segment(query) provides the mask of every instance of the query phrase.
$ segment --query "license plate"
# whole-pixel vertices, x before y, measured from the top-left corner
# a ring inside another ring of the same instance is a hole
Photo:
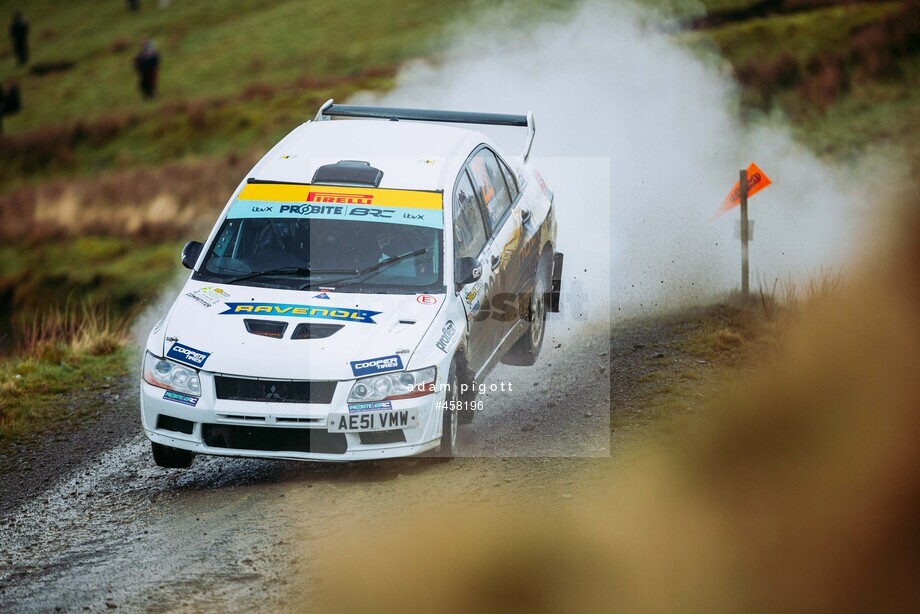
[[[382,431],[417,427],[418,422],[416,409],[410,410],[391,410],[383,412],[374,412],[339,414],[331,414],[328,419],[328,432],[351,432]]]

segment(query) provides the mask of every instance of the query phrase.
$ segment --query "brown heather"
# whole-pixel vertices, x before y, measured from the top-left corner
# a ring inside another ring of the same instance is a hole
[[[127,340],[130,320],[126,317],[114,317],[109,310],[103,307],[90,307],[86,304],[76,304],[69,302],[62,307],[58,307],[40,314],[28,325],[23,327],[21,333],[22,343],[26,355],[44,362],[58,363],[71,354],[88,354],[94,356],[108,355],[118,350]]]
[[[37,242],[66,237],[91,235],[124,236],[146,241],[156,241],[181,237],[214,217],[223,206],[237,183],[254,163],[255,158],[231,154],[219,159],[170,164],[154,168],[140,168],[113,172],[89,179],[61,179],[48,181],[39,186],[22,187],[0,195],[0,240],[11,242]]]
[[[739,82],[759,95],[761,106],[767,107],[771,104],[773,95],[781,91],[794,88],[802,99],[823,111],[827,109],[849,90],[854,81],[898,78],[902,69],[902,60],[920,52],[920,1],[910,0],[881,20],[863,26],[852,34],[844,47],[834,52],[823,52],[806,59],[802,65],[787,51],[767,59],[755,58],[735,69]],[[803,0],[799,2],[786,2],[787,11],[802,10],[832,4],[828,2],[810,2]]]

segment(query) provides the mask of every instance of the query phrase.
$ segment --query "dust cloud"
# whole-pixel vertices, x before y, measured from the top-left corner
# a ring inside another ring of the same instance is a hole
[[[775,123],[745,126],[737,120],[737,90],[727,69],[702,60],[681,45],[654,16],[634,6],[610,6],[591,1],[551,23],[523,24],[498,9],[462,32],[437,64],[415,63],[400,73],[395,89],[383,96],[362,95],[360,101],[387,105],[519,113],[534,110],[538,129],[533,156],[555,193],[560,226],[559,249],[566,253],[568,288],[574,273],[585,275],[580,288],[609,288],[609,312],[612,317],[659,311],[716,299],[740,287],[740,245],[734,234],[738,209],[712,221],[713,214],[738,177],[738,170],[755,161],[775,183],[751,200],[751,217],[755,222],[751,256],[752,286],[800,280],[828,268],[839,270],[856,257],[864,235],[863,189],[857,188],[857,179],[816,159]],[[521,150],[521,129],[485,129],[512,155]],[[598,158],[609,168],[609,189],[597,190]],[[584,293],[594,310],[605,307],[608,294]]]

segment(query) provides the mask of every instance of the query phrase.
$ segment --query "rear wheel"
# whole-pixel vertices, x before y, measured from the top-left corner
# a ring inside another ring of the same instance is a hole
[[[551,260],[547,251],[540,258],[534,280],[534,285],[531,293],[527,318],[529,322],[528,328],[522,337],[509,350],[502,359],[502,363],[518,366],[530,366],[536,363],[544,340],[547,308],[547,299],[550,287]]]
[[[156,464],[161,467],[168,468],[185,469],[190,467],[195,457],[195,453],[189,451],[167,446],[153,442],[151,441],[153,457]]]
[[[448,377],[448,388],[445,397],[445,406],[443,410],[442,433],[439,451],[441,456],[449,458],[458,456],[458,442],[459,412],[457,408],[460,397],[459,392],[459,379],[456,372],[456,366],[452,363]]]

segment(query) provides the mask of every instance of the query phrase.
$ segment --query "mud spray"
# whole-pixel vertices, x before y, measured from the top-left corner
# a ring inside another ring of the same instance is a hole
[[[582,275],[583,288],[610,287],[609,314],[616,318],[714,300],[740,287],[740,244],[733,234],[738,209],[715,220],[710,218],[739,175],[737,171],[755,160],[775,183],[752,200],[751,217],[756,223],[751,247],[752,287],[756,290],[762,280],[797,280],[823,269],[844,267],[861,241],[865,215],[860,206],[865,200],[854,179],[825,165],[794,142],[785,130],[764,125],[742,126],[737,120],[737,90],[726,68],[708,64],[677,43],[653,16],[633,6],[607,6],[593,1],[568,14],[563,21],[526,27],[498,11],[458,36],[444,60],[435,65],[417,64],[402,70],[395,89],[383,97],[363,96],[362,101],[389,105],[520,113],[533,109],[537,122],[535,160],[555,192],[560,229],[559,248],[566,253],[569,289],[574,275]],[[522,132],[504,128],[488,131],[510,154],[520,151]],[[609,169],[609,186],[599,185],[598,166]],[[585,297],[596,310],[605,300],[599,293]]]
[[[149,301],[141,314],[134,322],[131,329],[132,350],[127,357],[132,372],[140,371],[148,337],[151,331],[158,321],[166,315],[188,278],[188,271],[183,268],[169,285],[157,296],[153,300]],[[139,379],[136,385],[139,386]]]

